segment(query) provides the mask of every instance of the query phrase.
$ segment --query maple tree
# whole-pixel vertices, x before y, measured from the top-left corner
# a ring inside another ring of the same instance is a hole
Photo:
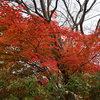
[[[2,0],[4,1],[0,1],[0,31],[1,35],[0,40],[0,58],[1,64],[0,62],[1,70],[5,67],[7,69],[11,71],[11,74],[18,75],[22,77],[33,76],[31,75],[36,75],[37,77],[43,75],[49,76],[54,72],[58,72],[64,76],[64,81],[66,81],[69,75],[76,73],[87,72],[92,72],[94,73],[100,71],[100,42],[100,31],[99,27],[96,31],[89,35],[83,35],[78,31],[74,31],[70,28],[66,27],[59,27],[58,22],[54,21],[49,22],[45,20],[45,19],[33,14],[28,14],[27,17],[23,16],[23,12],[26,8],[20,4],[18,6],[14,6],[10,5],[8,1]],[[58,15],[55,12],[56,16]]]
[[[81,93],[81,94],[84,98],[83,92],[87,98],[89,98],[93,96],[91,95],[95,89],[95,85],[96,87],[96,93],[95,91],[97,97],[94,96],[94,98],[98,98],[99,97],[99,93],[100,91],[98,87],[100,87],[98,84],[100,83],[98,78],[99,74],[95,74],[100,71],[100,29],[99,24],[98,22],[98,27],[96,31],[94,31],[89,35],[84,35],[79,31],[74,31],[70,28],[65,26],[61,27],[59,26],[57,21],[52,21],[48,22],[46,19],[41,17],[34,14],[27,14],[27,16],[24,16],[23,13],[26,9],[25,6],[24,6],[20,4],[16,6],[11,5],[8,1],[3,0],[1,1],[0,2],[0,83],[0,98],[7,99],[11,98],[14,100],[15,97],[19,99],[34,99],[38,100],[42,98],[49,99],[51,100],[53,98],[59,99],[63,99],[67,98],[68,95],[65,94],[66,88],[63,87],[63,83],[65,83],[67,87],[69,94],[73,92],[76,94],[80,95],[80,93],[78,93],[81,87],[82,92]],[[56,12],[51,16],[55,18],[57,17],[57,13]],[[92,73],[97,76],[95,76],[91,77],[89,73]],[[79,88],[75,89],[78,84]],[[84,84],[86,88],[87,87],[85,91],[84,89]],[[82,75],[82,77],[80,73],[84,74]],[[56,78],[51,76],[56,76]],[[90,92],[87,93],[86,90]],[[57,72],[57,77],[56,75]],[[74,76],[77,75],[79,76]]]

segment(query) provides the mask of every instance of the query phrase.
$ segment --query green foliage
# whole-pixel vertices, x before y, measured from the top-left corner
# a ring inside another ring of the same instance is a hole
[[[64,91],[66,91],[58,86],[57,85],[57,79],[58,79],[56,74],[53,75],[51,80],[50,81],[47,85],[42,85],[40,81],[40,80],[35,77],[31,78],[21,78],[17,76],[12,77],[12,76],[9,75],[9,71],[4,70],[3,72],[2,70],[3,76],[1,73],[0,75],[1,79],[0,77],[0,98],[3,100],[59,100],[64,99]]]
[[[45,85],[41,84],[41,80],[36,78],[37,77],[29,78],[21,78],[17,76],[13,76],[13,75],[9,73],[10,72],[4,69],[0,74],[0,96],[1,100],[64,100],[68,99],[69,94],[70,92],[73,96],[75,95],[80,97],[84,100],[99,100],[100,96],[100,73],[95,74],[81,74],[77,75],[75,74],[71,75],[69,80],[67,84],[62,83],[61,80],[62,78],[55,74],[52,75],[50,80],[49,80],[48,84]]]
[[[81,96],[81,98],[82,96],[84,100],[89,100],[87,99],[92,100],[100,100],[100,72],[98,73],[94,75],[95,74],[90,74],[86,73],[86,76],[83,72],[83,74],[79,74],[79,75],[74,74],[70,76],[70,80],[69,80],[68,84],[65,85],[65,86],[67,90],[75,93],[76,94]]]

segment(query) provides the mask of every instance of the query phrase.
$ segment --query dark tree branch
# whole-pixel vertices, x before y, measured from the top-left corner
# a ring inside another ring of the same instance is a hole
[[[47,13],[48,13],[46,10],[46,8],[44,0],[40,0],[41,8],[43,13],[44,19],[45,17],[47,21],[49,21],[49,17]]]
[[[75,24],[73,26],[73,30],[75,27],[77,31],[78,30],[78,26],[77,22],[79,15],[82,11],[82,9],[83,11],[82,6],[79,0],[76,0],[79,5],[79,7],[80,7],[75,19]]]
[[[83,13],[81,18],[79,22],[80,26],[80,30],[83,36],[84,34],[83,27],[83,23],[85,18],[87,6],[89,0],[85,0],[82,6],[84,6],[83,9]]]
[[[96,30],[100,29],[100,18],[97,23],[96,29],[94,30],[98,31]],[[97,35],[100,34],[100,32],[96,32]]]
[[[55,8],[53,9],[51,13],[49,19],[49,23],[51,20],[51,18],[53,14],[57,8],[58,2],[58,0],[56,0]]]
[[[84,66],[90,62],[96,57],[97,57],[99,53],[96,54],[89,60],[81,65],[81,67]]]
[[[39,13],[37,9],[37,5],[35,0],[33,0],[34,5],[35,9],[35,13],[41,17],[43,18],[43,16]]]
[[[50,16],[49,9],[51,2],[50,0],[47,0],[47,10],[48,16]]]
[[[26,7],[26,10],[28,14],[30,14],[30,10],[27,5],[22,1],[24,0],[21,0],[21,3],[24,4],[22,5]]]
[[[70,12],[66,3],[65,0],[63,0],[63,2],[69,15],[70,16],[73,23],[75,24],[74,18],[73,17]]]
[[[97,23],[96,29],[95,29],[96,31],[99,27],[100,29],[100,18]]]
[[[85,21],[89,20],[95,17],[100,16],[100,14],[98,14],[96,15],[84,20]]]
[[[86,10],[86,13],[90,11],[96,2],[98,0],[94,0],[90,7]]]

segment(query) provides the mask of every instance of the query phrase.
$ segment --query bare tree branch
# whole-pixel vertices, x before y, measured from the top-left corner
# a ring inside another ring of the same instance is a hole
[[[85,18],[87,6],[89,0],[85,0],[82,6],[83,6],[83,13],[81,18],[79,22],[80,26],[80,29],[83,36],[84,34],[83,27],[83,23]]]
[[[95,17],[100,16],[100,14],[98,14],[96,15],[84,20],[85,21],[89,20]]]
[[[94,0],[90,7],[86,10],[86,13],[90,11],[93,6],[96,2],[98,0]]]
[[[99,28],[100,28],[100,18],[97,23],[96,30]]]
[[[44,18],[46,18],[47,21],[49,21],[49,17],[47,13],[48,13],[46,10],[46,8],[44,0],[40,0],[40,2],[43,14]]]
[[[69,15],[71,18],[73,23],[75,24],[74,18],[73,17],[70,12],[66,3],[65,0],[63,0],[63,2]]]
[[[96,30],[100,29],[100,18],[97,23],[96,29],[94,30]],[[96,32],[97,35],[100,34],[100,32]]]
[[[39,13],[37,9],[37,5],[35,0],[33,0],[34,5],[35,9],[35,13],[41,17],[43,18],[43,16]]]
[[[79,7],[80,7],[75,19],[75,25],[73,25],[73,30],[75,27],[77,31],[78,30],[78,26],[77,22],[79,15],[82,11],[82,9],[83,11],[82,6],[79,0],[76,0],[79,5]]]
[[[49,20],[50,22],[51,20],[51,18],[53,14],[57,8],[58,2],[58,0],[56,0],[55,8],[53,9],[50,15]]]
[[[28,14],[30,14],[30,10],[27,5],[22,1],[24,0],[21,0],[21,2],[26,8]]]
[[[47,12],[49,17],[50,15],[49,16],[50,12],[49,14],[49,9],[51,2],[51,0],[47,0]]]

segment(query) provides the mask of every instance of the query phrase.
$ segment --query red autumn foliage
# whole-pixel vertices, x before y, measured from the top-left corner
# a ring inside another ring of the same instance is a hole
[[[59,71],[66,70],[64,71],[68,74],[78,73],[83,71],[84,72],[96,72],[100,71],[100,29],[99,29],[95,32],[93,34],[87,35],[83,35],[78,31],[74,32],[74,31],[67,27],[60,27],[58,26],[58,22],[54,21],[48,22],[44,19],[40,17],[33,14],[29,14],[26,18],[22,13],[25,9],[23,6],[19,5],[15,7],[11,6],[8,2],[4,1],[0,1],[0,32],[2,33],[0,39],[0,61],[3,61],[6,68],[13,68],[10,66],[13,66],[18,63],[15,61],[20,61],[25,62],[21,64],[24,66],[24,64],[35,61],[40,62],[40,66],[50,68],[58,72]],[[61,37],[57,34],[61,33]],[[17,70],[16,66],[14,68]],[[63,45],[60,44],[63,42]]]
[[[43,85],[48,85],[49,81],[48,78],[44,77],[40,79],[40,83]]]

